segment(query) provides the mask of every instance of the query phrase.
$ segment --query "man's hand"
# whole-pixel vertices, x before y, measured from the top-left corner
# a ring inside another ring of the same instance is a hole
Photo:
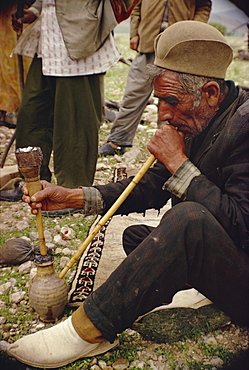
[[[139,36],[137,35],[135,36],[133,36],[130,40],[130,48],[133,50],[137,51],[137,50],[139,43]]]
[[[23,23],[29,23],[29,24],[33,22],[37,17],[36,16],[32,11],[24,9],[23,11],[24,13],[23,17],[19,18],[16,18],[16,13],[12,14],[12,27],[15,32],[19,32],[22,29]]]
[[[22,187],[23,195],[23,201],[30,204],[31,209],[31,213],[37,215],[38,209],[47,210],[55,210],[67,208],[77,208],[82,209],[83,205],[83,193],[82,189],[70,189],[55,185],[48,182],[42,179],[41,183],[43,190],[39,191],[30,197],[28,191],[26,184]]]
[[[168,124],[163,124],[157,131],[148,144],[148,150],[161,162],[162,162],[171,173],[174,174],[187,158],[185,154],[185,137],[183,133],[176,130],[176,128]]]

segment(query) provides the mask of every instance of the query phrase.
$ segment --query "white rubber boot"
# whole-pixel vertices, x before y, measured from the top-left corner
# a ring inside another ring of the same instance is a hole
[[[113,344],[107,341],[93,344],[85,341],[79,336],[73,327],[71,317],[52,327],[24,337],[18,340],[9,346],[7,353],[18,360],[28,365],[40,368],[55,368],[64,366],[81,358],[86,357],[91,357],[106,352],[119,344],[118,339],[117,338]]]

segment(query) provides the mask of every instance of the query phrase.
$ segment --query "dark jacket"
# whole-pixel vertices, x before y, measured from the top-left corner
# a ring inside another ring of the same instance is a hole
[[[205,131],[195,138],[187,139],[187,146],[186,153],[190,160],[198,167],[202,174],[192,180],[188,189],[186,201],[198,202],[207,208],[216,218],[233,240],[235,244],[240,246],[249,252],[249,129],[249,98],[244,91],[240,90],[238,96],[228,105],[229,95],[225,100],[214,118]],[[127,214],[131,212],[143,212],[149,208],[161,209],[172,195],[167,191],[162,189],[163,184],[171,175],[162,163],[158,162],[149,170],[118,210],[118,214]],[[129,178],[118,183],[105,185],[97,187],[101,193],[106,205],[106,212],[130,181]],[[235,91],[235,86],[231,85],[230,91]],[[176,202],[175,197],[172,204]]]

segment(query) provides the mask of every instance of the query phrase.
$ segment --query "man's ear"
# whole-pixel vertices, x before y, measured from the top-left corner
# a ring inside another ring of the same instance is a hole
[[[215,81],[210,81],[203,85],[202,90],[203,95],[210,107],[214,107],[218,105],[219,103],[220,93],[220,89],[219,84]]]

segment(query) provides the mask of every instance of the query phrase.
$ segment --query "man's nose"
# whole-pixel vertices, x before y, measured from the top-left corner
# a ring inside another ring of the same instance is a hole
[[[159,104],[158,117],[160,121],[165,121],[169,120],[173,118],[172,110],[170,106],[167,102],[163,101],[160,101]]]

